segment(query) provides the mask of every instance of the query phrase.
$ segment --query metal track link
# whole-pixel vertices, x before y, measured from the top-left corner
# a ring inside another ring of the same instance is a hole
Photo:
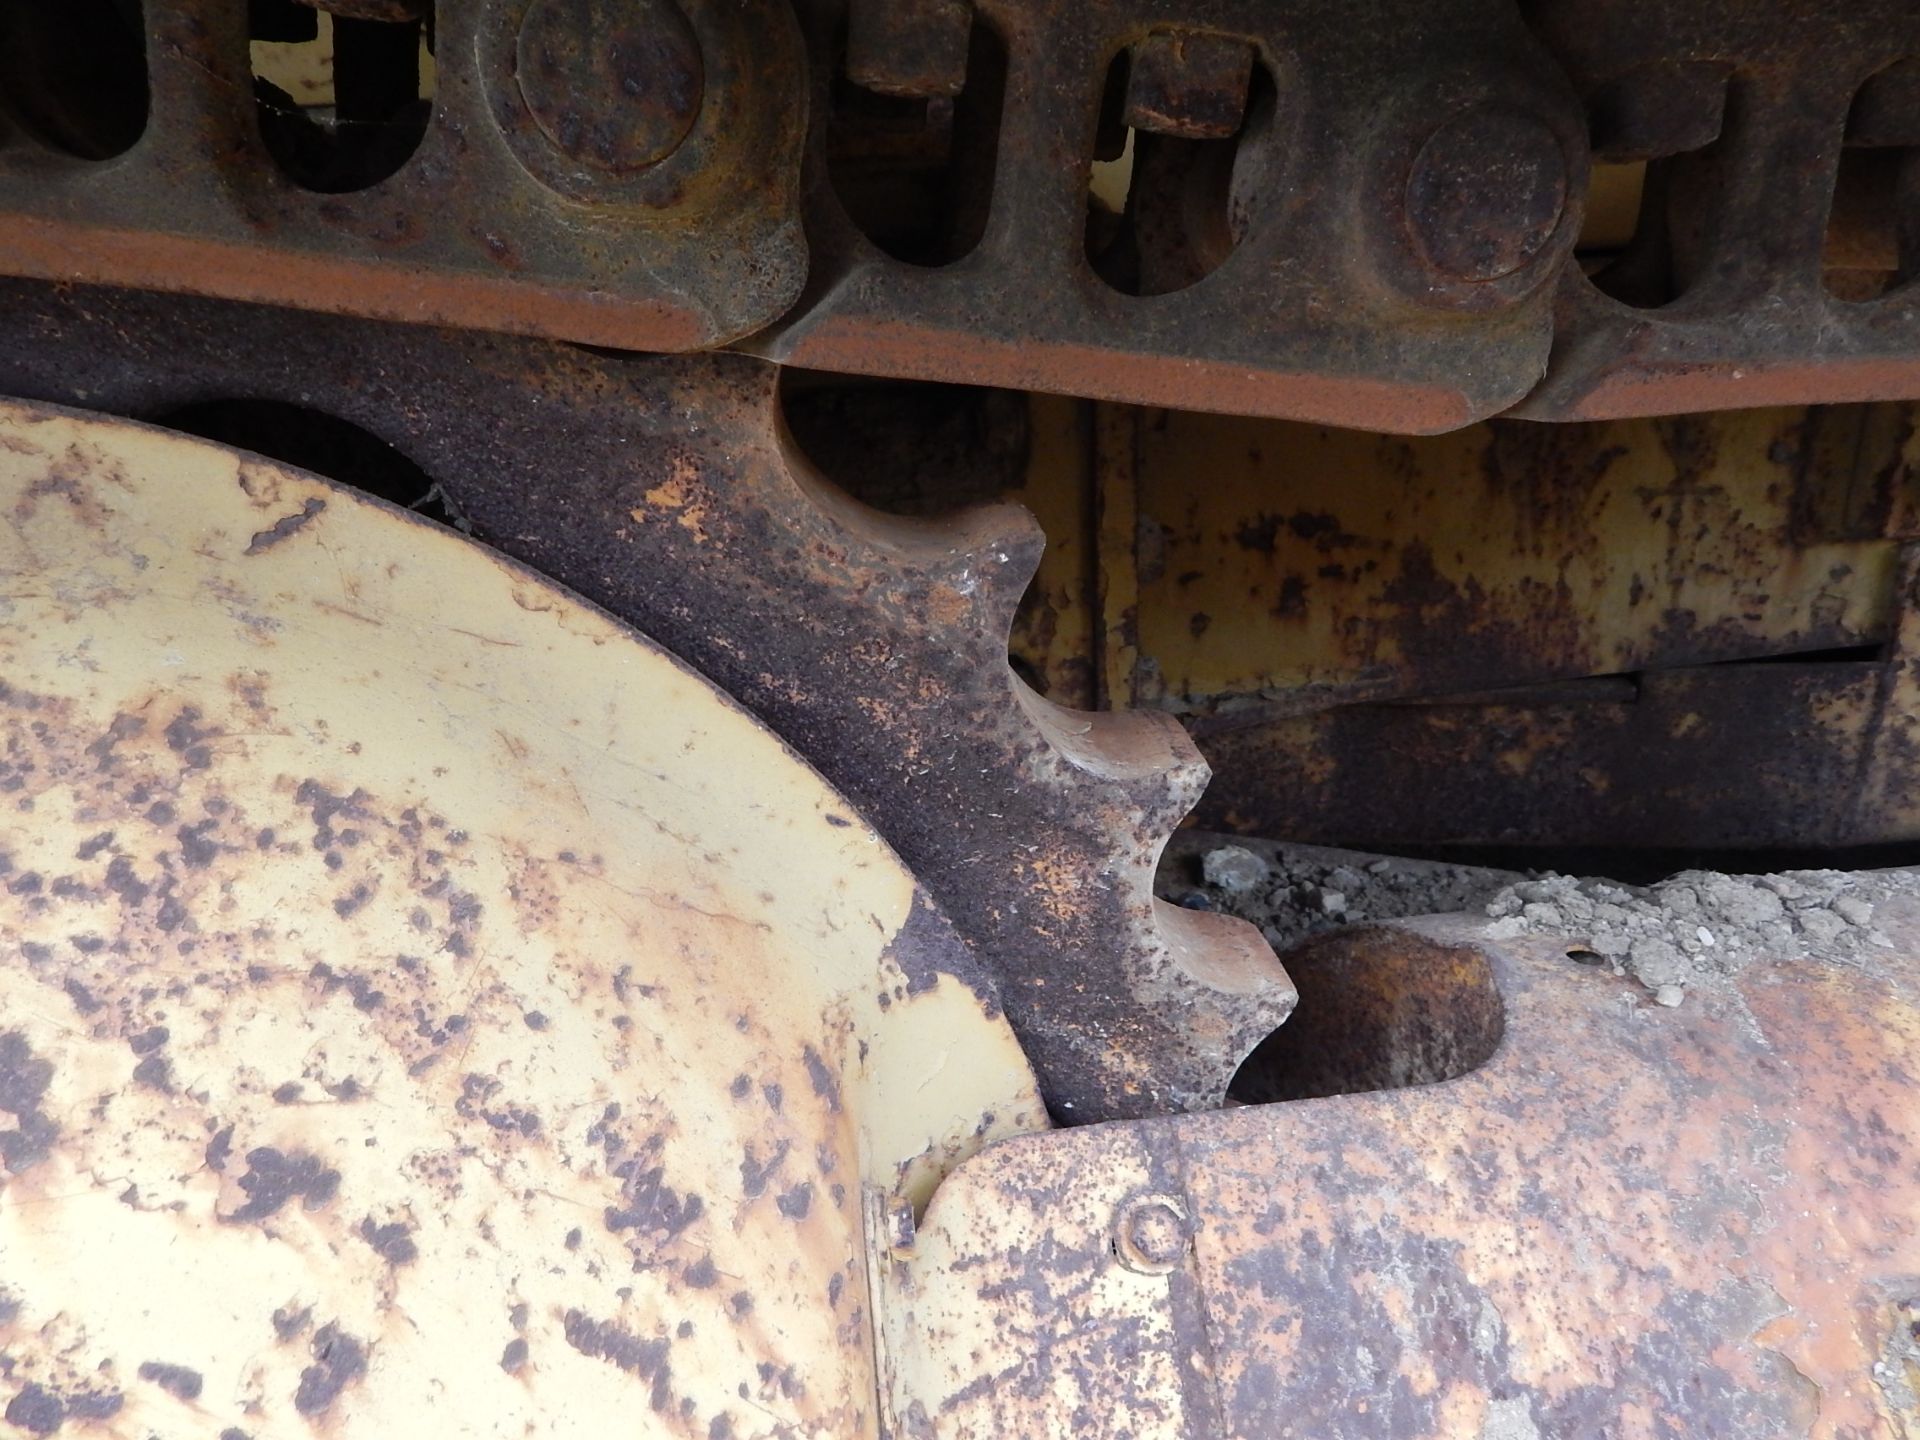
[[[41,278],[131,284],[662,352],[735,344],[786,363],[1412,432],[1446,430],[1508,410],[1548,419],[1912,396],[1920,385],[1919,261],[1920,13],[1904,0],[1538,4],[1211,0],[764,0],[609,7],[589,0],[403,4],[386,27],[333,0],[341,44],[402,46],[426,24],[437,76],[431,96],[407,65],[379,67],[342,48],[332,108],[296,105],[251,68],[244,0],[144,0],[144,27],[107,46],[27,5],[0,10],[0,269]],[[1603,167],[1644,192],[1624,248],[1577,254],[1592,176]],[[1132,157],[1125,201],[1089,200],[1096,169]]]

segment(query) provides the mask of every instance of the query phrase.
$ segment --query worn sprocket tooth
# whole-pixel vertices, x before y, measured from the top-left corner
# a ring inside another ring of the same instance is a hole
[[[1182,1034],[1168,1037],[1156,1060],[1207,1076],[1222,1055],[1238,1061],[1272,1029],[1293,1003],[1291,983],[1258,930],[1243,920],[1171,907],[1152,894],[1158,860],[1172,832],[1199,801],[1211,771],[1178,720],[1162,711],[1079,711],[1049,702],[1018,677],[1005,660],[1018,605],[1039,564],[1046,537],[1029,511],[1007,503],[977,506],[940,520],[903,519],[866,507],[818,479],[791,448],[786,457],[801,489],[848,532],[850,553],[862,542],[887,559],[903,588],[925,587],[928,654],[969,654],[978,702],[989,706],[1003,692],[1008,713],[1030,726],[1031,740],[1014,739],[1010,754],[1026,787],[1050,791],[1087,842],[1074,887],[1109,895],[1108,953],[1125,969],[1124,982],[1143,1009],[1171,1012]],[[1016,1026],[1028,1035],[1057,1024],[1053,997],[1032,998],[1038,1017],[1010,1001]],[[1232,1074],[1212,1073],[1187,1103],[1218,1100]],[[1004,985],[1021,986],[1023,976],[998,965]]]
[[[1095,1121],[1218,1104],[1241,1058],[1291,1011],[1295,993],[1255,931],[1230,920],[1170,910],[1152,898],[1153,866],[1171,830],[1199,796],[1207,771],[1171,716],[1065,712],[1015,678],[1005,656],[1013,612],[1045,542],[1036,522],[1017,506],[991,505],[939,522],[874,512],[820,480],[795,451],[780,419],[775,366],[732,354],[626,359],[538,341],[274,311],[214,301],[0,282],[0,392],[153,418],[203,400],[248,396],[318,409],[369,431],[405,453],[493,544],[634,624],[752,708],[868,816],[926,886],[985,965],[1060,1118]]]

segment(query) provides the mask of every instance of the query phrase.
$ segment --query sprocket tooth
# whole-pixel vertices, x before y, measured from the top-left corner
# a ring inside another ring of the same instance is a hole
[[[842,497],[828,512],[849,536],[883,558],[886,566],[913,595],[925,626],[953,643],[979,652],[981,663],[1004,663],[1019,605],[1039,566],[1046,541],[1037,521],[1025,507],[1009,503],[988,503],[939,519],[893,516]]]
[[[1044,531],[1032,511],[1013,501],[986,501],[940,517],[901,516],[867,505],[824,477],[787,434],[776,409],[772,419],[780,424],[780,461],[807,503],[852,540],[884,557],[891,569],[925,589],[925,615],[934,628],[985,639],[997,647],[997,657],[1003,659],[1020,604],[1039,567],[1047,543]]]
[[[1084,711],[1056,705],[1013,676],[1016,697],[1052,750],[1071,769],[1056,776],[1057,784],[1106,789],[1133,812],[1136,831],[1158,837],[1153,846],[1154,860],[1170,834],[1197,805],[1211,777],[1211,769],[1175,716],[1159,711]]]
[[[1191,910],[1156,898],[1153,903],[1155,923],[1168,949],[1177,956],[1183,969],[1221,993],[1252,996],[1278,985],[1291,991],[1291,983],[1282,964],[1256,927],[1244,919],[1215,912]],[[1263,1023],[1257,1040],[1271,1024]]]
[[[1003,668],[1019,605],[1039,566],[1047,541],[1037,521],[1025,507],[1008,503],[987,503],[939,520],[939,541],[896,551],[897,561],[913,573],[915,588],[923,592],[924,613],[930,631],[976,653],[979,666]]]
[[[1071,768],[1053,775],[1053,783],[1076,801],[1091,835],[1110,850],[1110,881],[1117,888],[1126,936],[1113,949],[1125,958],[1131,987],[1142,1000],[1151,997],[1177,1009],[1191,1051],[1179,1061],[1194,1090],[1190,1104],[1223,1094],[1238,1060],[1288,1016],[1297,997],[1289,978],[1257,928],[1234,917],[1183,910],[1159,900],[1152,894],[1157,865],[1173,831],[1199,800],[1211,771],[1177,718],[1159,711],[1078,711],[1051,703],[1015,677],[1012,684],[1021,709]],[[1202,1078],[1212,1066],[1214,1084]]]
[[[1189,1013],[1189,1026],[1196,1029],[1213,1024],[1223,1028],[1208,1038],[1209,1052],[1245,1056],[1290,1014],[1299,996],[1286,970],[1258,929],[1248,921],[1217,913],[1189,910],[1156,898],[1152,902],[1152,926],[1156,939],[1181,974],[1203,989],[1210,999]],[[1223,1077],[1220,1094],[1232,1076]]]
[[[1020,603],[1037,573],[1047,542],[1038,520],[1026,507],[1013,503],[997,502],[974,506],[949,518],[954,530],[956,568],[946,571],[947,582],[975,598],[980,627],[996,641],[998,658],[1004,661]]]

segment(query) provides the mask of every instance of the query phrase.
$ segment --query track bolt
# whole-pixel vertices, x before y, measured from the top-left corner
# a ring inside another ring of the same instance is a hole
[[[1116,1255],[1125,1267],[1137,1273],[1155,1275],[1169,1273],[1180,1265],[1189,1245],[1191,1229],[1188,1213],[1182,1199],[1166,1194],[1143,1194],[1131,1198],[1120,1207],[1114,1227],[1114,1247]]]
[[[1510,111],[1485,110],[1454,117],[1431,134],[1413,161],[1404,196],[1408,224],[1421,259],[1437,274],[1458,281],[1489,282],[1517,272],[1545,247],[1555,232],[1567,203],[1568,175],[1565,157],[1555,133],[1538,118]]]
[[[617,176],[641,170],[671,156],[691,131],[704,99],[704,68],[699,42],[684,12],[671,0],[533,0],[523,17],[516,43],[516,80],[529,114],[552,146],[575,161]]]

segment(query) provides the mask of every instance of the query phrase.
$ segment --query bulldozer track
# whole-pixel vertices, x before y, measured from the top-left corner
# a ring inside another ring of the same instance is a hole
[[[1920,16],[1898,0],[1832,7],[1801,0],[1506,5],[1144,0],[819,0],[636,6],[613,69],[567,37],[599,12],[585,0],[341,9],[338,123],[317,129],[252,68],[246,7],[235,0],[146,0],[140,27],[68,27],[10,8],[0,38],[12,124],[0,131],[0,249],[7,270],[43,278],[129,284],[660,352],[733,345],[786,363],[1408,431],[1445,430],[1498,413],[1569,419],[1905,396],[1920,364],[1913,159],[1920,135]],[[1591,191],[1631,170],[1642,191],[1626,237],[1601,256],[1577,248]],[[1089,175],[1131,137],[1132,189],[1117,231],[1088,212]],[[905,183],[927,221],[902,229],[866,198],[876,180]],[[436,82],[427,97],[404,54],[426,23]]]

